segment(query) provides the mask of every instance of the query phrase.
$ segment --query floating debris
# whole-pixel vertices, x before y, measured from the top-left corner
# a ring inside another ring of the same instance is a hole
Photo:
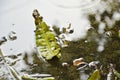
[[[4,56],[12,59],[15,59],[19,57],[16,55],[7,55],[9,56]]]
[[[68,41],[66,39],[66,34],[63,34],[59,35],[59,43],[61,46],[62,47],[67,47],[68,45]]]
[[[84,58],[80,58],[73,60],[73,65],[77,67],[78,67],[77,70],[81,70],[88,66],[88,63],[84,62],[83,59]]]
[[[74,66],[78,66],[83,63],[84,63],[83,60],[83,58],[79,58],[74,60],[73,59],[73,64]]]
[[[29,75],[35,78],[42,78],[47,77],[51,77],[53,75],[47,74],[31,74],[33,75]]]
[[[113,64],[110,63],[109,66],[109,71],[107,75],[107,80],[114,80],[113,77],[114,79],[113,74],[114,76],[113,71]]]
[[[101,62],[98,61],[93,61],[88,64],[90,68],[94,67],[96,69],[97,68],[99,63]]]
[[[15,70],[10,66],[6,63],[6,60],[0,48],[0,56],[2,59],[2,61],[0,63],[0,80],[20,80],[19,76]]]
[[[16,40],[17,38],[16,33],[13,31],[11,31],[8,36],[9,39],[12,40]],[[3,37],[1,37],[0,40],[0,45],[1,45],[8,40],[5,36]],[[11,50],[12,50],[12,49],[11,48]]]
[[[66,67],[70,65],[66,62],[63,62],[62,65],[64,67]]]
[[[5,42],[7,41],[6,37],[2,37],[1,39],[0,37],[0,45],[1,45]]]
[[[29,75],[28,74],[24,74],[22,77],[23,80],[55,80],[55,78],[54,77],[51,77],[51,75],[48,74],[45,74],[43,75],[42,73],[42,76],[44,76],[44,78],[41,77],[41,74],[38,75],[37,73],[37,76]],[[36,75],[36,74],[35,74]],[[45,76],[44,75],[45,75]],[[47,76],[46,75],[47,75]],[[49,76],[48,75],[49,75]],[[39,77],[38,76],[39,76]]]
[[[74,30],[71,26],[71,22],[68,27],[64,27],[62,28],[62,32],[66,34],[71,34],[75,31]]]
[[[86,68],[87,66],[88,68],[88,63],[84,62],[85,63],[81,63],[78,67],[77,70],[81,70]]]
[[[17,39],[16,32],[12,31],[11,31],[8,36],[9,36],[9,39],[12,40],[16,40]]]

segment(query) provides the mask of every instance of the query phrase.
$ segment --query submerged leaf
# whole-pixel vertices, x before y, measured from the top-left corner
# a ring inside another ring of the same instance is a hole
[[[33,77],[29,75],[23,75],[22,78],[24,80],[55,80],[55,78],[54,77],[50,77],[40,78]]]
[[[6,60],[0,48],[0,57],[2,57],[3,61],[3,65],[2,66],[5,66],[3,67],[7,69],[4,69],[3,73],[1,74],[8,76],[6,78],[10,78],[11,76],[11,79],[9,80],[21,80],[18,73],[17,72],[13,67],[9,66],[6,62]],[[0,78],[1,80],[1,75]],[[3,78],[2,80],[4,80]],[[0,67],[1,69],[1,66]],[[5,72],[5,73],[4,74],[4,72]],[[10,75],[8,75],[8,74],[9,74]],[[4,79],[4,76],[3,77]],[[6,80],[7,79],[5,79],[5,80]]]
[[[58,44],[55,34],[54,35],[53,31],[50,30],[48,25],[43,21],[40,15],[37,10],[34,10],[33,15],[33,16],[35,20],[36,28],[35,32],[36,40],[36,46],[39,48],[37,48],[39,52],[41,52],[42,57],[43,57],[47,60],[49,60],[56,56],[56,57],[60,58],[61,56],[60,50],[61,50],[59,45]]]
[[[9,66],[10,71],[12,75],[13,75],[16,80],[21,80],[18,73],[17,73],[13,67]]]
[[[100,80],[100,72],[97,68],[92,74],[88,80]]]

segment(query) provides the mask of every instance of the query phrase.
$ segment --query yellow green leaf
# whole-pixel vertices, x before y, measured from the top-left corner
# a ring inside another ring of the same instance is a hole
[[[97,68],[92,74],[88,80],[100,80],[100,72]]]

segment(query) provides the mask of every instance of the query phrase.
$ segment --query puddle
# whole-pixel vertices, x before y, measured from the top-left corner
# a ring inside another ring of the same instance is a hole
[[[98,4],[101,0],[74,0],[76,1],[70,0],[57,0],[59,1],[53,0],[48,1],[55,5],[62,8],[70,8],[68,9],[76,8],[85,9],[93,7]]]
[[[0,79],[8,80],[9,79],[14,80],[6,65],[7,64],[15,69],[19,74],[19,76],[26,74],[30,75],[34,77],[42,77],[51,76],[55,78],[57,80],[84,80],[84,79],[89,77],[96,68],[95,64],[96,66],[97,64],[97,68],[101,68],[102,65],[102,71],[105,73],[102,73],[102,80],[106,79],[109,72],[109,68],[108,65],[112,63],[117,71],[120,72],[120,58],[119,60],[120,52],[120,16],[119,1],[113,1],[114,3],[105,0],[100,2],[103,6],[107,5],[108,6],[103,9],[97,6],[97,10],[90,12],[84,12],[80,14],[76,12],[80,12],[75,10],[75,14],[74,13],[70,13],[58,12],[60,16],[58,18],[58,15],[56,11],[51,11],[53,13],[47,14],[43,14],[50,11],[47,9],[48,11],[45,10],[45,6],[46,5],[42,6],[42,10],[39,9],[47,24],[54,25],[59,27],[61,28],[57,30],[61,30],[66,24],[71,24],[69,25],[73,26],[74,31],[71,32],[72,34],[66,36],[68,41],[68,42],[67,46],[61,48],[62,57],[60,59],[54,58],[52,60],[45,62],[38,57],[37,52],[35,48],[35,40],[34,31],[35,27],[33,18],[32,17],[32,12],[34,7],[32,7],[28,8],[28,6],[27,5],[25,9],[30,9],[25,15],[27,18],[25,21],[24,17],[20,18],[21,16],[16,18],[14,15],[13,21],[10,16],[11,14],[13,18],[13,11],[8,14],[6,14],[5,20],[8,16],[10,18],[7,20],[8,24],[6,23],[5,25],[5,21],[2,16],[0,20],[2,25],[6,27],[2,27],[1,32],[0,46],[3,52],[4,56],[7,61],[5,65],[5,63],[0,55]],[[81,57],[83,58],[85,63],[88,63],[78,67],[73,65],[73,60],[80,58]],[[6,38],[1,36],[8,34],[8,32],[10,32],[9,36]],[[21,8],[20,11],[16,11],[17,14],[22,11],[25,11]],[[62,10],[66,12],[71,12],[71,10],[64,10],[66,9]],[[48,3],[45,3],[49,5],[47,6],[53,6]],[[14,23],[15,20],[15,25],[9,25]],[[35,7],[39,7],[37,3]],[[58,9],[58,8],[54,7],[54,9]],[[23,15],[25,13],[21,14],[23,17]],[[29,5],[29,6],[33,6],[34,5]],[[60,8],[59,8],[60,11],[62,9]],[[55,12],[55,17],[54,15],[53,17],[54,13]],[[66,17],[64,16],[69,15]],[[112,23],[108,23],[111,22],[112,20]],[[29,14],[29,16],[26,15]],[[74,16],[75,15],[75,19]]]

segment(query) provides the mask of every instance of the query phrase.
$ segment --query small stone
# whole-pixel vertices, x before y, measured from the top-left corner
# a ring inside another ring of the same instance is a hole
[[[77,69],[78,70],[82,70],[86,68],[87,66],[88,68],[88,63],[84,62],[80,64],[79,65]]]

